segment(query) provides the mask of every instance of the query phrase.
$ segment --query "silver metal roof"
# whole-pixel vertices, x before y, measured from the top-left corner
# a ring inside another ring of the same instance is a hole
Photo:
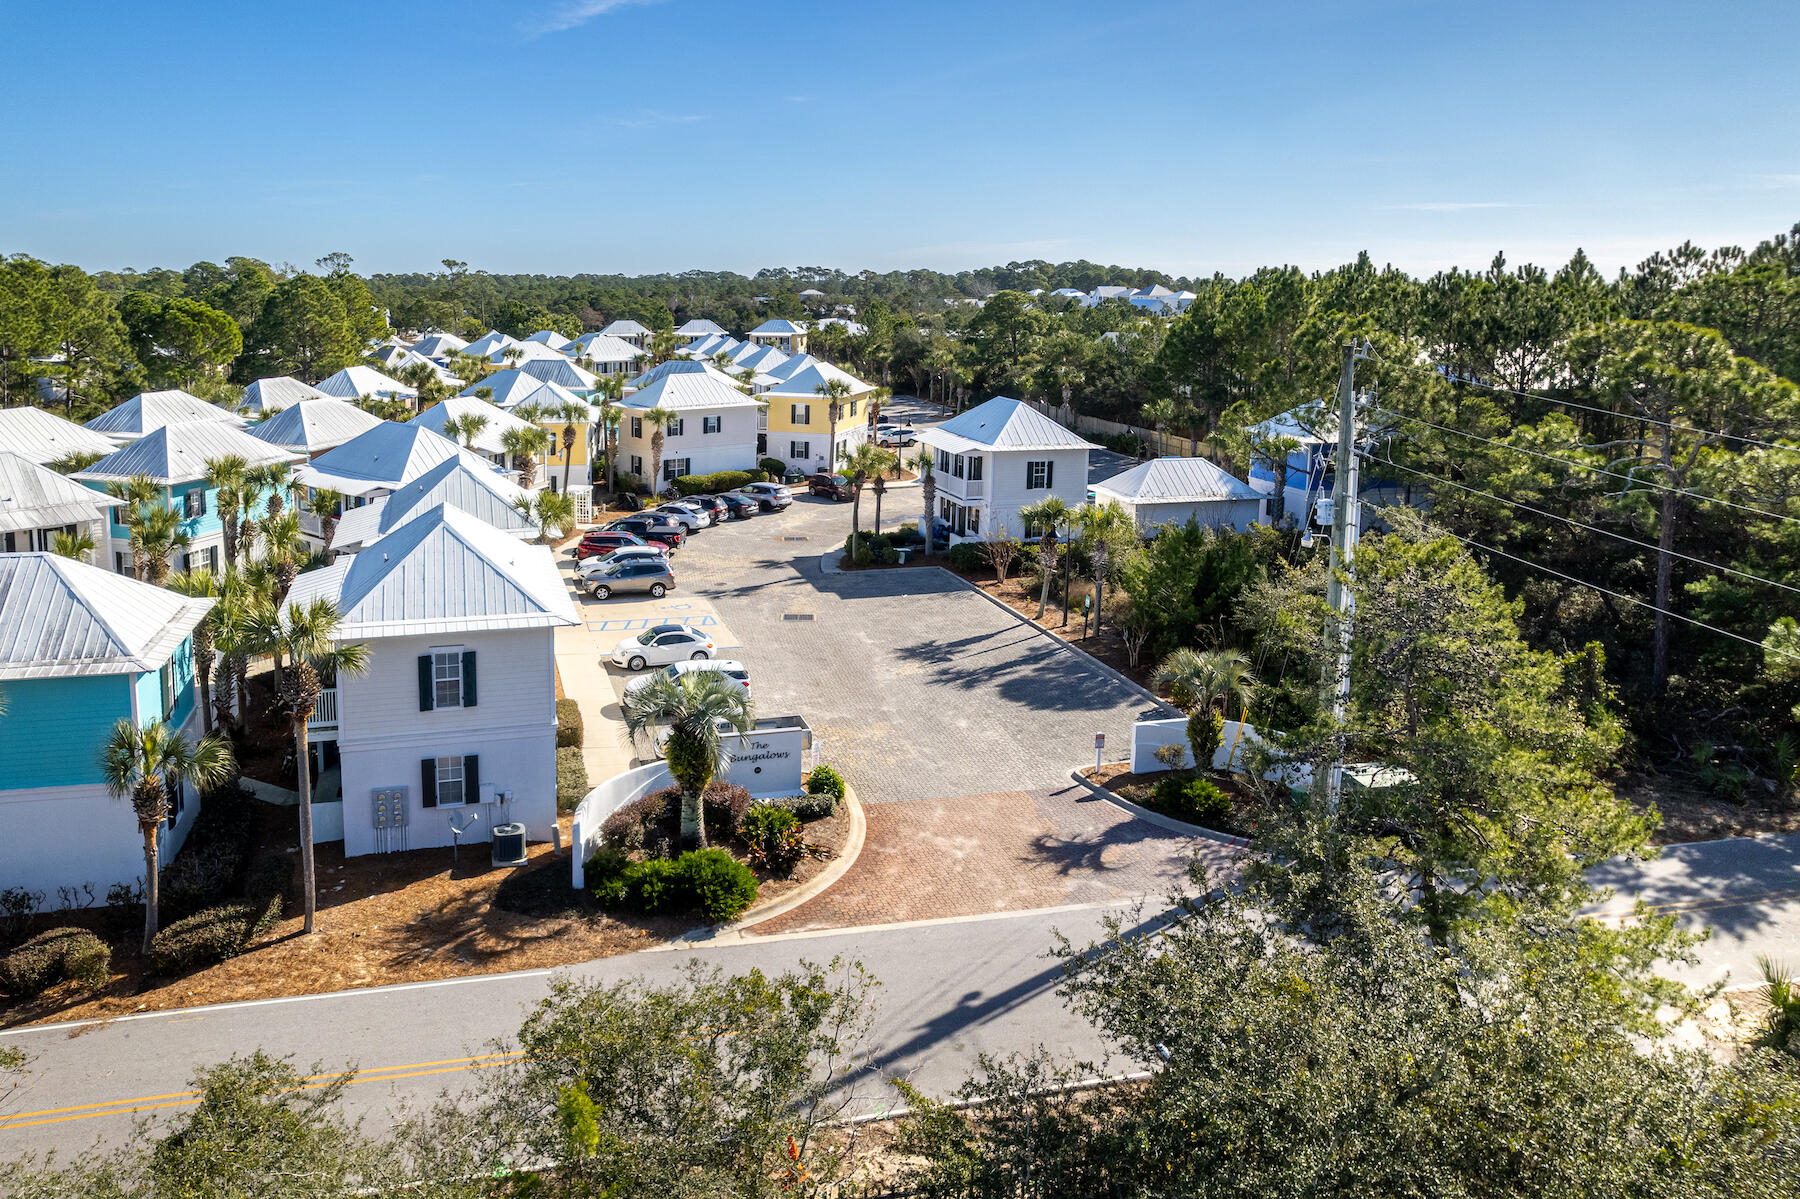
[[[875,385],[864,381],[828,363],[815,359],[795,371],[789,372],[778,370],[764,372],[776,375],[780,381],[769,388],[768,394],[779,396],[810,396],[818,394],[817,389],[832,381],[839,381],[849,388],[849,395],[858,396],[873,390]]]
[[[524,362],[521,369],[527,376],[559,384],[569,389],[591,390],[597,385],[597,378],[595,374],[577,366],[566,358],[558,356],[550,359],[529,360]]]
[[[296,451],[316,453],[338,446],[381,423],[380,419],[345,400],[334,397],[323,396],[296,402],[278,410],[266,420],[247,429],[249,435],[273,445]]]
[[[278,411],[303,400],[325,398],[326,393],[311,385],[289,376],[278,376],[256,380],[247,386],[242,397],[242,406],[252,413],[266,413]]]
[[[919,440],[929,445],[959,453],[972,448],[989,448],[997,450],[1091,450],[1097,448],[1020,400],[997,396],[939,425],[920,431]]]
[[[241,425],[241,420],[230,411],[178,389],[141,393],[85,423],[87,429],[112,436],[116,440],[140,437],[167,425],[206,421]]]
[[[1091,485],[1096,495],[1114,498],[1134,504],[1146,504],[1224,500],[1260,500],[1262,495],[1205,458],[1161,457],[1139,465],[1121,474]]]
[[[216,601],[209,598],[191,598],[74,560],[47,553],[0,555],[0,681],[145,672],[161,668]]]
[[[445,460],[461,456],[476,470],[493,470],[493,464],[430,429],[419,426],[385,421],[295,470],[295,481],[309,487],[334,489],[349,495],[365,495],[376,490],[390,490],[418,477]]]
[[[13,452],[36,463],[44,464],[75,453],[109,454],[117,448],[117,441],[43,409],[34,407],[0,408],[0,450]]]
[[[418,515],[443,503],[474,516],[512,536],[526,538],[537,536],[538,524],[526,517],[513,505],[530,493],[504,475],[490,471],[472,471],[462,458],[451,458],[373,503],[346,511],[335,528],[333,546],[349,551],[368,546]]]
[[[444,428],[448,421],[467,415],[483,417],[487,422],[473,440],[473,448],[489,454],[504,453],[503,434],[509,430],[531,430],[534,426],[493,404],[476,397],[458,395],[433,405],[409,420],[407,424],[430,429],[449,438]]]
[[[368,366],[354,365],[343,369],[320,381],[317,388],[326,394],[352,400],[364,395],[416,398],[417,393],[415,389]]]
[[[124,502],[64,477],[17,454],[0,451],[0,533],[84,523],[95,519],[108,509]]]
[[[659,407],[671,411],[713,410],[727,408],[759,406],[759,401],[741,390],[731,382],[722,382],[714,372],[669,373],[622,399],[622,406],[633,409],[646,410]]]
[[[209,461],[228,456],[241,457],[249,467],[263,466],[278,462],[297,463],[305,456],[262,441],[235,426],[214,421],[196,421],[164,426],[116,451],[70,478],[103,482],[123,481],[141,473],[164,485],[204,479]]]

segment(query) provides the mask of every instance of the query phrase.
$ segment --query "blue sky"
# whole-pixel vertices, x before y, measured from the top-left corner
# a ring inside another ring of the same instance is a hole
[[[1680,240],[1749,244],[1800,220],[1800,97],[1787,55],[1791,3],[1344,3],[852,2],[705,0],[447,0],[437,3],[67,3],[15,5],[7,38],[36,67],[0,77],[0,105],[15,136],[0,197],[0,249],[93,267],[176,265],[239,253],[304,265],[341,248],[365,271],[431,269],[446,255],[494,272],[646,271],[791,265],[956,269],[1017,259],[1090,259],[1195,275],[1286,262],[1326,268],[1361,251],[1414,271],[1485,266],[1494,252],[1556,265],[1579,245],[1609,271]]]

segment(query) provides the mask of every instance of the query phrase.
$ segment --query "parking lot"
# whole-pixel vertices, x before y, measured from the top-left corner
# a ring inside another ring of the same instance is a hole
[[[1160,892],[1181,875],[1196,843],[1135,820],[1070,783],[1070,768],[1093,760],[1095,733],[1106,733],[1108,761],[1126,756],[1133,722],[1158,707],[1149,697],[943,571],[929,568],[834,573],[821,560],[841,548],[851,526],[851,504],[801,497],[786,511],[710,528],[687,540],[672,558],[679,587],[662,600],[579,600],[587,628],[566,631],[586,644],[584,669],[603,687],[611,719],[629,674],[603,661],[630,623],[665,617],[720,631],[720,653],[748,664],[760,715],[803,715],[814,730],[820,757],[841,769],[870,811],[870,841],[863,860],[832,891],[774,923],[780,927],[814,927],[1039,906]],[[883,528],[918,517],[918,488],[896,487],[883,501]],[[559,640],[559,664],[571,693],[572,660]],[[873,495],[864,491],[863,527],[873,525]]]

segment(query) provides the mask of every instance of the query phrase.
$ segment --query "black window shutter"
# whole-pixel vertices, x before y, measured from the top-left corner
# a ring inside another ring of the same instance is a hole
[[[435,693],[432,654],[419,655],[417,660],[418,666],[419,711],[433,711]]]
[[[437,807],[436,758],[423,758],[421,762],[421,793],[422,805],[427,808]]]
[[[464,802],[469,804],[478,803],[480,799],[479,755],[466,755],[463,760],[464,766]]]
[[[477,668],[476,661],[477,655],[475,651],[464,651],[461,656],[462,660],[462,704],[465,708],[477,706]]]
[[[1046,460],[1045,465],[1045,487],[1050,489],[1053,485],[1053,474],[1054,460]]]

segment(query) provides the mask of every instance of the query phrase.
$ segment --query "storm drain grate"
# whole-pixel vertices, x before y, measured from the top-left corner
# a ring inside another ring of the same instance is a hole
[[[783,621],[794,622],[811,622],[815,620],[815,614],[811,613],[786,613],[783,617]]]
[[[804,542],[810,539],[806,536],[784,536],[780,539],[784,542]]]

